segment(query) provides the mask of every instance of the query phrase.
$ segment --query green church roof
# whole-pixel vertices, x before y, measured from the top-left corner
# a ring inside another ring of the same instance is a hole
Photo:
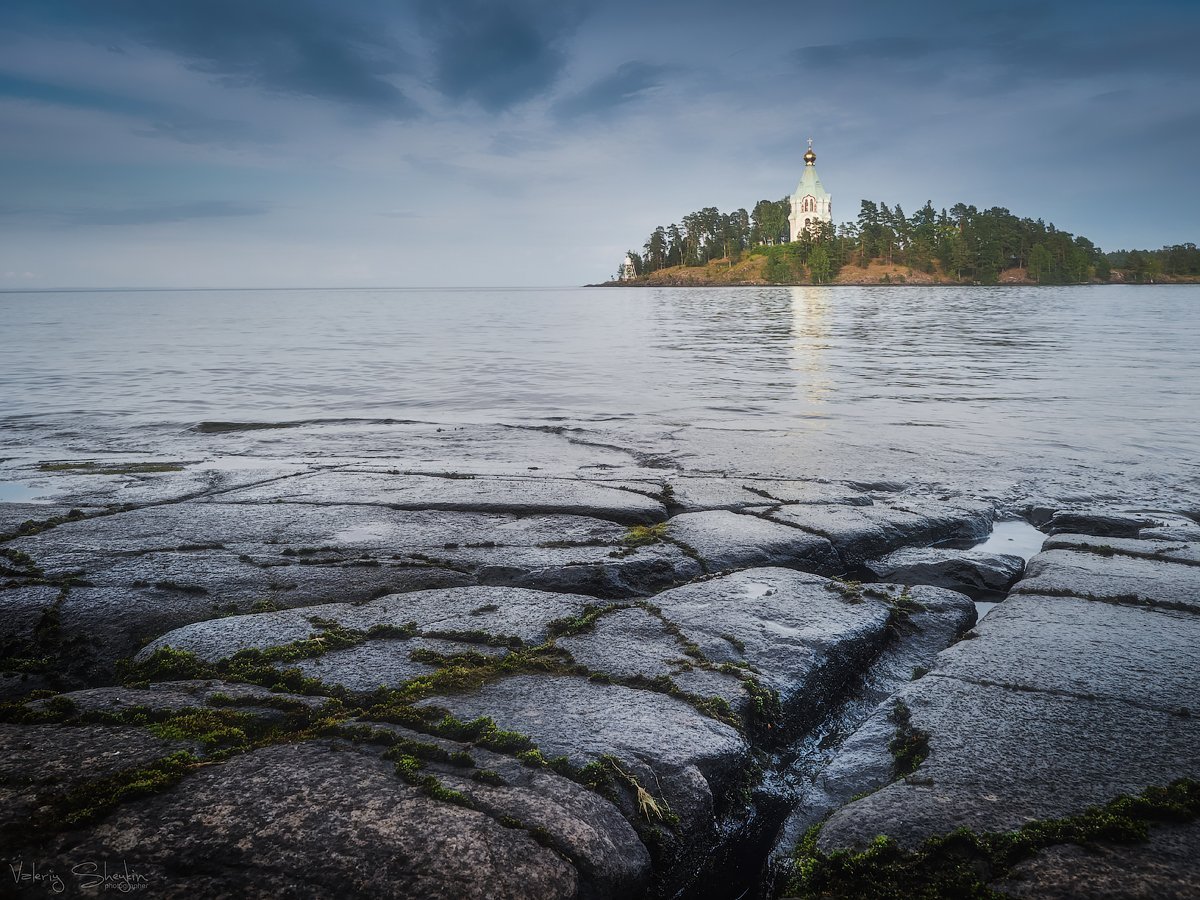
[[[813,165],[806,165],[794,195],[802,197],[810,194],[817,198],[826,198],[830,196],[821,183]]]

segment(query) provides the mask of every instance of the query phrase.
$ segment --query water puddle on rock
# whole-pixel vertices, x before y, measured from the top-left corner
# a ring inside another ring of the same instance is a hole
[[[1019,555],[1027,561],[1039,552],[1047,536],[1025,520],[1019,519],[995,522],[991,533],[985,541],[970,548],[979,551]]]
[[[991,533],[984,541],[969,549],[979,551],[1008,554],[1022,557],[1026,562],[1039,552],[1047,536],[1028,522],[1022,519],[995,522]],[[984,619],[1003,598],[997,595],[996,600],[979,599],[975,601],[978,621]]]
[[[36,488],[22,482],[8,481],[0,481],[0,502],[9,503],[30,503],[47,502],[44,488]]]

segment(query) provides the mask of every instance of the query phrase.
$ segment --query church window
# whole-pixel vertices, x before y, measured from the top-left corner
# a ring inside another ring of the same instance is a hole
[[[801,212],[816,212],[816,201],[814,197],[810,195],[808,195],[803,198],[801,205]]]

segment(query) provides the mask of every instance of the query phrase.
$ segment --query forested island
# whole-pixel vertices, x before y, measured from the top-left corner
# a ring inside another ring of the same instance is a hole
[[[711,206],[683,216],[680,223],[656,227],[639,251],[628,251],[632,271],[608,284],[646,285],[759,284],[1068,284],[1116,282],[1151,283],[1200,280],[1200,249],[1192,242],[1153,250],[1121,250],[1107,253],[1086,237],[1058,229],[1044,220],[1018,217],[1002,206],[983,210],[961,203],[939,211],[929,202],[909,216],[900,206],[863,200],[856,220],[838,225],[821,221],[794,241],[788,241],[789,197],[776,201],[760,200],[749,213],[744,208],[726,214]]]

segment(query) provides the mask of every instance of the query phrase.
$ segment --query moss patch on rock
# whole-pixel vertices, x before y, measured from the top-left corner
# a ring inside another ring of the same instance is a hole
[[[1153,825],[1194,822],[1200,813],[1200,782],[1188,779],[1174,782],[1166,787],[1150,787],[1138,796],[1121,796],[1108,803],[1065,818],[1032,822],[1013,832],[976,834],[964,828],[926,841],[916,849],[908,852],[886,836],[877,837],[865,851],[822,852],[817,845],[821,825],[810,828],[795,851],[793,874],[786,888],[786,895],[804,900],[858,900],[865,897],[874,900],[961,900],[966,897],[999,900],[1004,896],[988,886],[1001,879],[1018,863],[1049,847],[1065,844],[1086,846],[1099,842],[1134,844],[1146,841]]]

